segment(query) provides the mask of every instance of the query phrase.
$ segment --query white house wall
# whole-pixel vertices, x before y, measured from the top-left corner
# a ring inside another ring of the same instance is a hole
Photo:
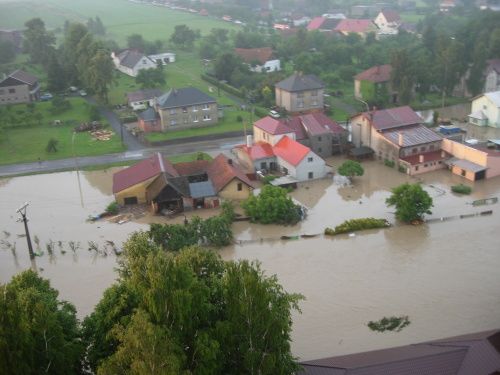
[[[500,111],[498,107],[489,99],[484,95],[474,100],[473,99],[471,113],[474,113],[478,111],[482,111],[486,115],[488,119],[488,126],[495,127],[500,127]]]
[[[320,157],[313,152],[311,150],[297,166],[292,165],[282,158],[278,157],[278,162],[281,167],[287,169],[289,175],[295,178],[300,181],[304,181],[309,180],[309,173],[312,172],[313,174],[313,179],[323,178],[326,173],[325,161]],[[309,158],[312,158],[312,161],[309,161]]]

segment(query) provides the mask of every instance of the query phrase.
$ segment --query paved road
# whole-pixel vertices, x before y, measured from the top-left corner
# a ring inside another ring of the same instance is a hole
[[[128,151],[135,151],[144,149],[144,145],[135,137],[127,131],[125,127],[123,127],[117,115],[110,109],[104,106],[97,104],[94,98],[90,97],[86,98],[86,99],[90,104],[97,105],[101,116],[105,117],[110,124],[113,129],[118,136],[123,136],[123,142],[126,146]]]
[[[156,152],[160,152],[164,155],[169,156],[187,154],[198,152],[205,152],[214,155],[223,152],[229,152],[235,145],[243,143],[243,137],[236,137],[217,140],[210,140],[198,142],[182,143],[159,148],[153,148],[130,151],[122,153],[88,157],[81,157],[65,159],[28,163],[0,166],[0,177],[32,173],[46,173],[61,170],[78,168],[89,166],[100,165],[124,161],[144,159]]]

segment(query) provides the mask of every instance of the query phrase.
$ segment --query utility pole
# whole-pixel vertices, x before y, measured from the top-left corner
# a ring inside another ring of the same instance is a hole
[[[35,257],[30,237],[28,226],[28,220],[26,216],[26,211],[29,204],[28,202],[25,202],[16,212],[20,214],[22,218],[19,218],[18,222],[19,221],[23,221],[24,224],[27,241],[30,259],[33,260]]]

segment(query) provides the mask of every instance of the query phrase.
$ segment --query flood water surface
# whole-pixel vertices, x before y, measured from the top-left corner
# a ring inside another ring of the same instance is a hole
[[[263,226],[241,222],[233,224],[237,244],[220,251],[225,260],[242,259],[258,260],[267,274],[275,274],[286,290],[303,294],[306,300],[301,303],[302,314],[294,314],[293,351],[302,360],[411,343],[475,331],[500,327],[500,245],[500,225],[498,205],[475,207],[470,204],[473,200],[500,195],[500,178],[470,184],[446,171],[438,171],[419,177],[434,200],[433,214],[429,218],[446,219],[418,226],[395,225],[391,228],[329,238],[319,235],[315,238],[286,241],[280,240],[281,235],[320,234],[327,227],[333,227],[347,219],[365,217],[386,218],[393,222],[393,209],[384,205],[392,187],[412,179],[376,162],[366,162],[364,176],[355,178],[353,186],[340,186],[331,179],[302,183],[291,196],[309,209],[307,219],[295,227]],[[28,213],[31,234],[39,239],[41,256],[36,258],[36,267],[61,293],[61,297],[75,304],[81,318],[89,313],[115,278],[116,257],[106,245],[106,240],[111,240],[120,245],[132,231],[145,228],[151,220],[166,222],[164,218],[141,217],[121,225],[101,220],[95,223],[85,222],[86,217],[100,212],[112,201],[111,186],[112,170],[80,173],[81,195],[76,173],[70,172],[23,177],[0,180],[0,232],[2,241],[0,252],[0,282],[6,282],[16,273],[31,266],[27,252],[22,223],[17,222],[16,209],[25,201],[29,201]],[[399,333],[372,333],[366,325],[370,321],[393,315],[407,315],[412,323]],[[449,186],[461,182],[473,186],[473,195],[462,197],[450,193]],[[478,213],[485,210],[494,210],[492,215],[460,219],[456,215]],[[68,241],[80,242],[80,248],[73,253]],[[53,255],[49,255],[45,243],[54,241]],[[100,250],[88,250],[88,241],[94,241]],[[17,257],[12,256],[12,245],[15,241]],[[332,160],[331,165],[336,166],[342,160]]]

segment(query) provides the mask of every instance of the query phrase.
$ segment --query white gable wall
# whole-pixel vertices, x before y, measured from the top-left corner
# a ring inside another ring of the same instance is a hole
[[[472,107],[471,112],[474,113],[478,111],[482,111],[486,115],[488,119],[488,126],[495,127],[500,127],[500,110],[497,105],[490,100],[487,96],[483,95],[483,96],[479,97],[472,102]]]
[[[325,177],[326,172],[326,168],[325,161],[311,150],[301,161],[298,165],[295,166],[278,156],[278,163],[281,168],[286,168],[289,175],[295,178],[300,181],[306,181],[312,179],[316,179]],[[310,178],[309,173],[312,173],[312,178]]]

